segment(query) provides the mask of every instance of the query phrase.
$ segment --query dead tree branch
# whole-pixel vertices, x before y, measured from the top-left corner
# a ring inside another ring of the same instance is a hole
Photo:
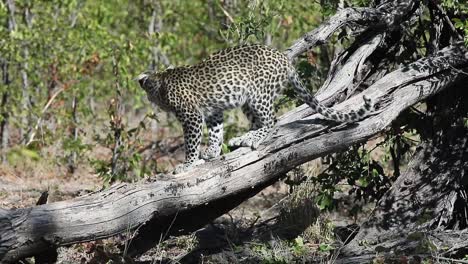
[[[365,30],[374,30],[375,34],[387,31],[390,29],[399,27],[401,22],[409,19],[419,6],[419,1],[407,1],[386,1],[382,4],[374,8],[347,8],[340,10],[321,25],[298,40],[289,48],[285,52],[289,59],[293,59],[297,57],[313,47],[326,43],[329,38],[339,29],[345,26],[355,26],[360,28],[361,32]]]

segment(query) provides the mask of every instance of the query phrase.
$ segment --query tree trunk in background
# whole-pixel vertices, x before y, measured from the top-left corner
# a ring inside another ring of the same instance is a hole
[[[7,57],[2,59],[2,81],[6,88],[1,96],[0,109],[2,117],[0,124],[0,137],[2,153],[1,152],[3,162],[7,162],[6,151],[8,147],[9,141],[9,118],[10,116],[8,104],[9,100],[9,91],[8,87],[10,83],[9,72],[9,67],[8,54]],[[15,2],[12,0],[7,0],[6,5],[8,12],[8,33],[16,30],[17,26],[15,16],[16,7],[15,6]]]
[[[6,157],[6,153],[8,145],[9,133],[8,128],[8,124],[9,114],[6,108],[7,106],[9,93],[8,92],[9,77],[8,68],[8,61],[4,58],[2,58],[1,66],[2,68],[2,81],[6,88],[3,92],[1,96],[0,107],[1,114],[0,129],[0,137],[1,151],[2,149],[1,155],[2,163],[7,161]]]
[[[70,138],[75,142],[77,141],[78,137],[78,122],[79,122],[77,113],[78,99],[76,95],[74,95],[72,100],[71,107],[71,115]],[[67,167],[68,171],[68,173],[72,174],[74,173],[76,169],[76,165],[77,155],[76,151],[72,150],[72,151],[68,157]]]
[[[148,33],[150,36],[162,30],[163,26],[162,15],[163,17],[163,8],[159,0],[153,0],[152,5],[152,13],[149,25],[148,26]],[[169,60],[166,55],[162,52],[158,46],[157,39],[152,47],[151,46],[152,56],[150,66],[149,68],[152,70],[158,70],[157,66],[161,64],[167,67],[171,65]]]
[[[22,107],[24,111],[28,112],[30,99],[29,90],[28,72],[29,66],[27,60],[29,56],[29,52],[27,47],[23,47],[23,55],[25,59],[22,66],[21,75],[22,80],[23,84],[22,97]],[[30,115],[27,113],[21,114],[20,140],[21,139],[24,143],[27,138],[28,133],[26,128],[28,127],[28,120]]]
[[[31,114],[29,112],[30,107],[32,98],[31,99],[29,80],[28,76],[29,66],[28,60],[29,58],[29,48],[27,43],[23,43],[22,51],[24,60],[21,67],[21,76],[23,84],[22,89],[23,87],[22,94],[22,110],[26,112],[21,115],[20,141],[26,143],[28,137],[29,132],[27,128],[31,126],[30,121]],[[24,9],[24,17],[28,30],[31,30],[33,21],[33,15],[31,14],[30,7],[26,6]]]
[[[70,135],[69,136],[72,140],[72,141],[76,142],[78,138],[79,131],[78,126],[79,128],[78,122],[79,122],[77,110],[79,101],[75,93],[72,98],[71,107],[71,126],[69,127],[69,131]],[[72,148],[70,155],[67,158],[67,167],[68,173],[73,174],[76,169],[77,151]],[[76,25],[80,9],[81,9],[84,2],[80,0],[76,8],[72,13],[70,20],[70,28],[72,28]],[[77,145],[74,142],[73,145]]]
[[[150,36],[156,33],[161,31],[163,27],[163,8],[159,0],[152,0],[152,13],[149,25],[148,26],[148,33]],[[155,41],[152,47],[150,47],[152,55],[151,61],[149,67],[150,70],[158,70],[158,66],[165,65],[163,66],[167,67],[171,66],[169,59],[161,50],[156,40]],[[151,119],[151,128],[154,134],[156,134],[158,129],[158,121]]]

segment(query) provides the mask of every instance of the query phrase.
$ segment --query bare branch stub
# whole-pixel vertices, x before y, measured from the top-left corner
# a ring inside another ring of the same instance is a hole
[[[398,27],[401,22],[409,19],[419,6],[419,1],[404,0],[402,1],[387,1],[374,8],[347,8],[340,10],[317,28],[312,31],[307,33],[290,47],[285,52],[291,61],[301,54],[312,48],[327,42],[334,32],[343,27],[352,25],[361,27],[361,30],[367,30],[372,29],[378,33],[380,31],[389,31],[394,27]]]

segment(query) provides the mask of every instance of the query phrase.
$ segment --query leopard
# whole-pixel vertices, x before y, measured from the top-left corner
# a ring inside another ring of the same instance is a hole
[[[207,57],[197,64],[169,68],[163,71],[145,71],[136,78],[140,86],[146,93],[149,101],[163,110],[174,114],[182,126],[184,136],[185,156],[185,162],[177,167],[173,173],[185,172],[193,167],[220,156],[223,143],[223,111],[240,107],[250,122],[250,130],[243,135],[228,140],[228,147],[249,147],[256,150],[268,135],[276,122],[274,102],[288,84],[292,84],[293,90],[308,106],[328,120],[344,123],[356,122],[362,119],[372,111],[374,102],[367,96],[363,96],[363,103],[357,110],[339,111],[326,106],[318,101],[303,84],[297,71],[293,66],[293,62],[282,51],[260,44],[249,44],[223,49]],[[204,122],[208,131],[208,145],[204,151],[200,151]]]

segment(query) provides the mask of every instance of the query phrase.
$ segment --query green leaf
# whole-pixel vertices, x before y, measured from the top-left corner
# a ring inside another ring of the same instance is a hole
[[[455,27],[461,29],[465,26],[464,25],[463,21],[458,18],[453,18],[454,24]]]
[[[295,245],[298,246],[303,247],[304,245],[304,241],[302,237],[300,236],[298,236],[298,237],[294,239]]]
[[[229,146],[227,144],[223,143],[222,146],[222,154],[225,154],[230,152]]]
[[[358,180],[359,187],[360,186],[364,188],[368,186],[369,184],[369,183],[366,177],[360,177]]]
[[[319,246],[319,251],[324,252],[328,252],[334,249],[331,245],[323,243],[322,242]]]
[[[24,156],[36,161],[40,159],[40,157],[39,153],[33,150],[25,149],[27,148],[22,148],[21,150],[21,154]]]
[[[322,194],[318,196],[318,205],[320,209],[321,210],[328,209],[332,207],[333,200],[331,196],[328,194]]]

